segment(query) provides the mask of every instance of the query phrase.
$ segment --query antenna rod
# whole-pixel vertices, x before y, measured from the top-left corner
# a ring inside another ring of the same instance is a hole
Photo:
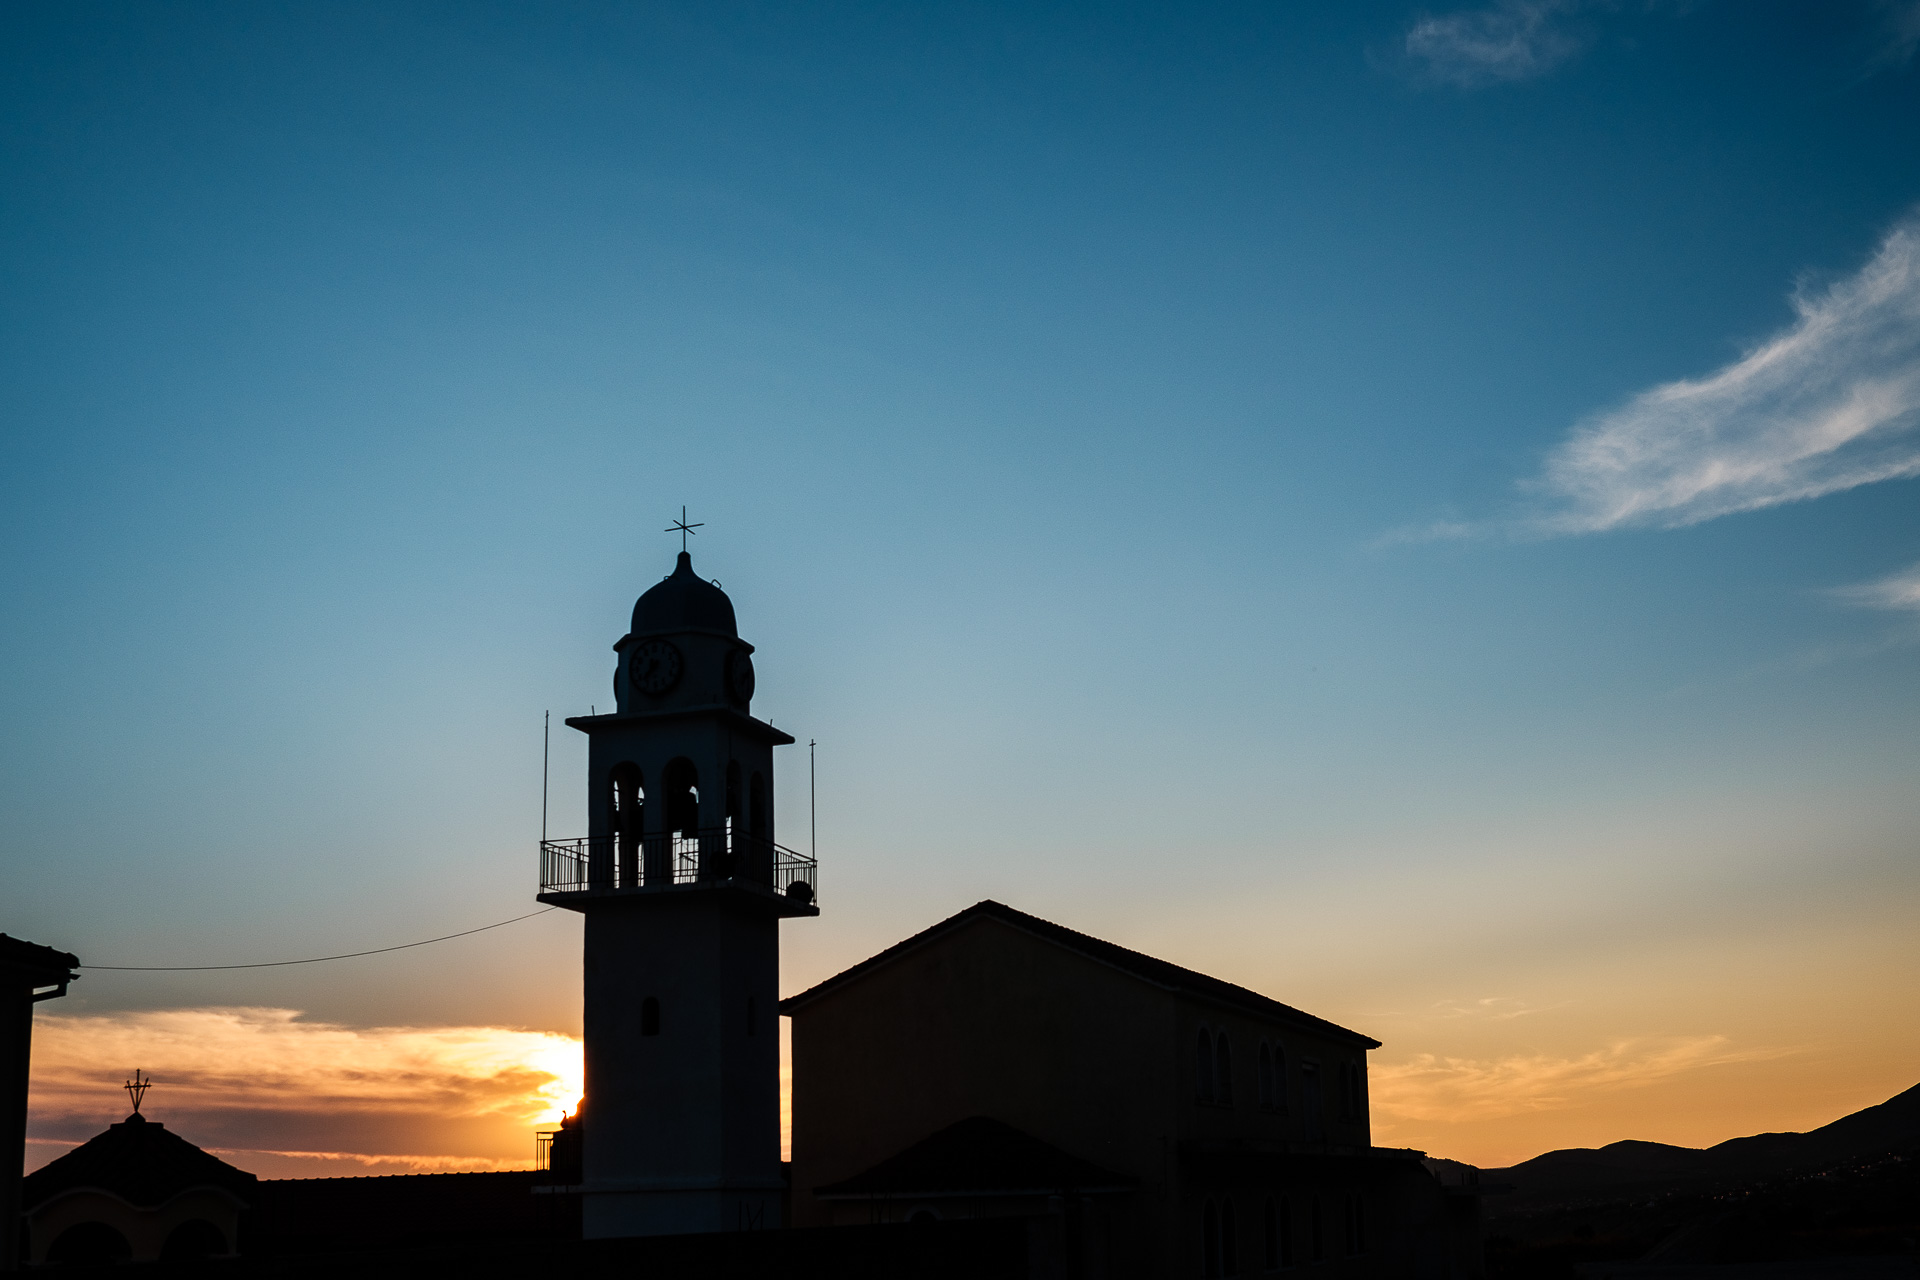
[[[548,829],[548,787],[550,744],[550,709],[543,715],[543,768],[542,791],[542,818],[541,839],[543,844],[547,841]]]
[[[810,855],[817,863],[817,835],[815,761],[815,740],[809,740],[809,807],[810,829]]]

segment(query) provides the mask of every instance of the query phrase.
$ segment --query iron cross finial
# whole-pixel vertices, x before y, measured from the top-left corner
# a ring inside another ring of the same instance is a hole
[[[133,1113],[138,1115],[146,1091],[152,1084],[150,1077],[143,1079],[140,1070],[136,1069],[134,1077],[123,1085],[132,1100]]]
[[[687,537],[696,529],[703,526],[705,522],[695,522],[691,524],[686,522],[687,508],[683,505],[680,519],[672,523],[665,531],[669,532],[678,531],[682,532],[683,538],[683,552],[687,551]]]

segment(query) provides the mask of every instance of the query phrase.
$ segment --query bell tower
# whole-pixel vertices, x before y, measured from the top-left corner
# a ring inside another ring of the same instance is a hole
[[[779,920],[818,914],[813,860],[774,842],[773,748],[795,740],[749,713],[754,689],[753,646],[739,639],[732,602],[719,586],[697,577],[684,548],[673,572],[638,598],[628,633],[616,643],[615,712],[566,720],[589,738],[589,819],[586,837],[542,842],[540,902],[580,911],[585,917],[584,986],[585,1096],[581,1113],[584,1233],[588,1238],[758,1229],[781,1225],[777,994]]]

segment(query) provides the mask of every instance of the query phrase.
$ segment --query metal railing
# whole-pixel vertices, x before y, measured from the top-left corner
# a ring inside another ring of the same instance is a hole
[[[811,903],[818,893],[817,866],[812,858],[763,838],[737,833],[731,825],[658,835],[635,836],[617,835],[541,841],[541,893],[590,892],[739,880],[764,885],[804,903]]]

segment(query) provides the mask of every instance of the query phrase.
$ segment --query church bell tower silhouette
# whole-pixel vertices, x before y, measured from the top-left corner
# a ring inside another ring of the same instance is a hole
[[[615,712],[566,720],[589,737],[589,824],[585,838],[542,841],[540,901],[584,914],[585,1097],[582,1108],[583,1231],[588,1238],[778,1228],[781,1196],[777,1003],[779,921],[818,914],[814,862],[774,842],[773,748],[795,739],[751,715],[753,646],[739,639],[732,602],[719,586],[697,577],[683,548],[674,572],[638,598],[628,632],[616,645]]]

